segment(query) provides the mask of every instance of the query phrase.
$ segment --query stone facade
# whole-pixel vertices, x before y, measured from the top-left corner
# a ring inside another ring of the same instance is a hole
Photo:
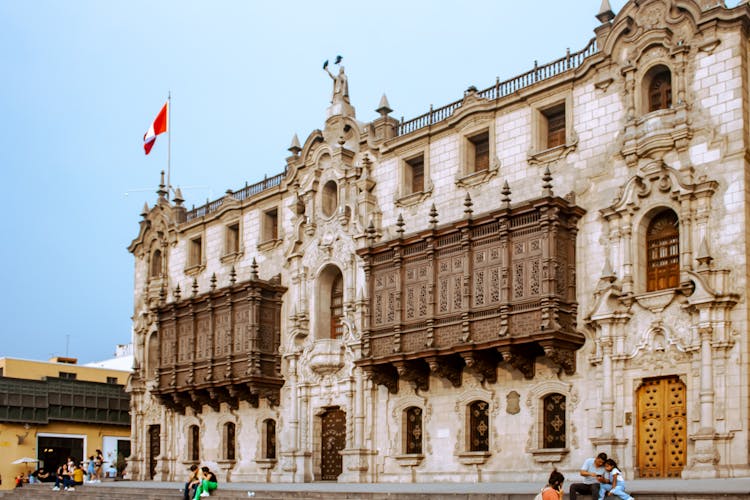
[[[392,119],[385,95],[372,122],[360,123],[349,100],[345,71],[339,70],[323,130],[314,130],[301,145],[295,136],[284,173],[188,212],[178,191],[170,200],[162,179],[155,206],[145,207],[139,233],[129,249],[135,255],[135,373],[131,381],[133,449],[129,468],[134,479],[179,480],[189,462],[211,463],[223,480],[297,482],[331,479],[348,482],[541,480],[552,467],[575,472],[586,457],[603,450],[615,458],[628,477],[732,477],[749,475],[747,259],[748,30],[750,10],[745,2],[728,9],[720,1],[630,0],[616,16],[605,0],[597,16],[601,23],[587,48],[483,90],[468,89],[461,100],[404,123]]]

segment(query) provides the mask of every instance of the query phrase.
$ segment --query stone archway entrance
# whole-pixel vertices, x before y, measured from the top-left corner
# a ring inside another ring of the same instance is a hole
[[[639,478],[679,478],[686,462],[687,422],[686,415],[686,389],[684,384],[677,376],[645,379],[637,392],[637,464]]]
[[[331,408],[321,415],[321,480],[337,480],[338,476],[342,473],[342,457],[340,453],[346,446],[346,413],[339,408]]]

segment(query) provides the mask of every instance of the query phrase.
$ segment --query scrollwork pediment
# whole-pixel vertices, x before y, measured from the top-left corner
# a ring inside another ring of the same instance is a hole
[[[608,219],[614,215],[630,210],[640,208],[643,199],[653,196],[657,193],[662,193],[673,199],[678,199],[683,196],[701,194],[711,197],[718,187],[718,182],[702,179],[695,183],[688,182],[684,173],[659,161],[655,161],[647,164],[639,169],[639,173],[631,177],[619,191],[610,206],[600,211],[603,216]]]

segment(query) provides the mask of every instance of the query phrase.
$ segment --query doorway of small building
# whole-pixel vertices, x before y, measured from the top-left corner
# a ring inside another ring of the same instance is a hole
[[[148,478],[153,480],[156,476],[157,464],[157,458],[160,453],[160,425],[150,425],[148,428],[149,443],[148,454],[148,459],[149,473]]]
[[[346,413],[338,407],[326,408],[319,418],[320,428],[320,443],[318,444],[320,451],[320,474],[319,478],[324,481],[335,481],[342,472],[342,457],[340,453],[346,447]]]
[[[39,434],[37,438],[37,448],[39,455],[38,457],[46,470],[55,471],[57,467],[67,462],[68,457],[72,457],[77,464],[83,459],[84,455],[85,437],[78,435],[50,434]]]
[[[643,478],[679,478],[685,465],[687,448],[686,393],[685,384],[676,376],[644,379],[637,392],[637,476]]]

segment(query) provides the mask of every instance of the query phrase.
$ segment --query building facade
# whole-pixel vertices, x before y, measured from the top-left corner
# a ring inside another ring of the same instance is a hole
[[[32,471],[38,466],[54,469],[70,457],[80,461],[94,454],[97,449],[103,450],[107,468],[117,463],[119,453],[121,461],[130,454],[130,440],[129,395],[124,391],[131,371],[77,365],[76,358],[56,357],[47,362],[12,358],[0,358],[0,447],[4,459],[0,465],[0,476],[4,479],[0,488],[9,489],[14,487],[13,477]],[[35,459],[39,462],[15,464],[11,462],[23,458]]]
[[[155,206],[144,208],[139,234],[129,248],[135,258],[134,375],[131,381],[133,448],[128,467],[136,479],[181,479],[187,463],[211,463],[225,480],[291,482],[323,480],[366,482],[540,480],[552,467],[575,472],[586,457],[605,450],[632,477],[733,477],[749,475],[747,285],[748,49],[750,10],[745,2],[730,9],[718,0],[632,0],[616,16],[604,0],[593,40],[581,50],[484,89],[469,88],[461,99],[408,121],[396,121],[384,95],[371,122],[359,122],[349,98],[345,71],[339,68],[323,129],[313,131],[301,145],[295,135],[284,172],[188,212],[179,190],[170,198],[162,180]]]

